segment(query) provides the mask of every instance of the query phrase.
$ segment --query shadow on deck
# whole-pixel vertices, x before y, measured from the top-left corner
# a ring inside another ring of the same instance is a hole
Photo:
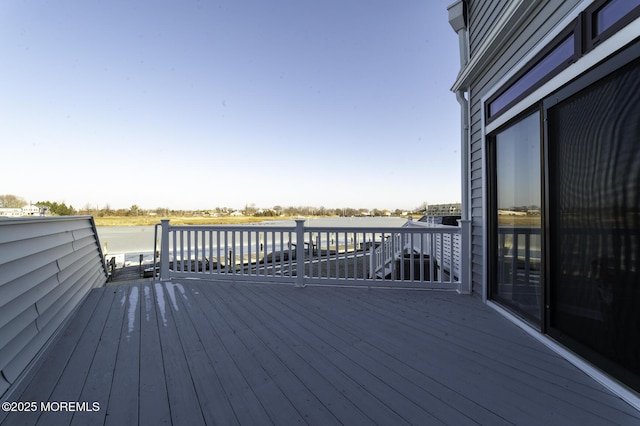
[[[278,285],[214,283],[191,280],[178,280],[164,283],[141,282],[94,289],[38,363],[8,398],[13,401],[57,402],[68,401],[89,403],[76,408],[95,408],[94,402],[100,405],[96,411],[45,411],[0,413],[1,425],[32,424],[196,425],[201,424],[457,424],[640,424],[640,414],[614,395],[476,299],[451,292],[315,287],[300,288]]]

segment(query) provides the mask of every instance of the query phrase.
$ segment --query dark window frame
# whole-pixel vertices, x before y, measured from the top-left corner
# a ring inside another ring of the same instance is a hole
[[[543,241],[544,253],[542,257],[545,266],[542,277],[544,284],[543,293],[545,310],[543,320],[543,332],[547,334],[565,346],[575,351],[588,360],[623,382],[627,380],[633,381],[636,389],[640,386],[640,378],[624,379],[629,373],[602,355],[555,327],[551,306],[551,300],[553,280],[553,255],[552,238],[555,224],[552,210],[553,189],[548,184],[543,187]],[[556,105],[568,99],[602,80],[614,77],[618,73],[623,72],[625,68],[640,61],[640,36],[627,46],[601,62],[591,69],[553,93],[546,96],[537,105],[541,103],[543,118],[543,152],[545,156],[541,158],[544,170],[543,182],[550,182],[550,169],[556,166],[555,159],[550,157],[550,139],[548,123],[548,111]]]
[[[599,13],[607,6],[621,0],[598,0],[588,7],[557,36],[518,72],[511,78],[493,95],[487,101],[484,106],[485,123],[490,123],[552,78],[567,68],[581,57],[591,51],[599,44],[612,36],[632,22],[640,16],[640,5],[635,7],[600,33],[596,35],[595,24]],[[495,112],[491,112],[492,104],[509,90],[541,62],[545,59],[572,34],[574,38],[574,50],[573,55],[547,72]]]
[[[599,12],[605,7],[616,1],[625,1],[623,0],[598,0],[588,7],[584,12],[583,25],[585,53],[591,51],[599,44],[612,36],[640,16],[640,5],[636,6],[632,10],[599,34],[596,34],[596,24]]]
[[[545,313],[547,296],[546,275],[540,274],[540,283],[541,299],[545,302],[540,305],[541,321],[524,312],[513,308],[510,303],[495,293],[493,283],[497,282],[498,273],[497,266],[498,226],[497,209],[497,177],[496,136],[509,127],[535,113],[539,114],[540,124],[540,172],[541,186],[540,199],[542,212],[546,211],[546,200],[545,196],[546,176],[544,166],[545,150],[542,102],[537,102],[519,114],[487,135],[487,170],[489,170],[486,194],[488,202],[489,217],[487,218],[489,231],[487,237],[487,257],[490,261],[487,268],[487,298],[496,301],[533,327],[539,329],[542,333],[546,332]],[[541,248],[546,246],[546,237],[545,233],[546,225],[545,216],[541,215]],[[541,256],[541,272],[545,271],[546,258]]]
[[[531,60],[518,72],[503,85],[500,90],[490,97],[485,104],[485,120],[487,124],[491,122],[541,86],[555,76],[575,62],[582,55],[582,27],[580,18],[577,18],[549,43]],[[573,53],[570,57],[558,64],[553,68],[548,71],[540,78],[534,82],[493,114],[491,112],[491,105],[499,98],[509,90],[539,64],[551,54],[571,36],[573,36]]]

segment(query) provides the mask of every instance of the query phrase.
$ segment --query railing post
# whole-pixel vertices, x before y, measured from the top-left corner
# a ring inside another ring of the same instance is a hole
[[[169,219],[161,219],[161,242],[160,265],[160,280],[165,281],[169,279]]]
[[[461,274],[458,292],[462,294],[471,294],[472,290],[471,275],[472,262],[471,261],[471,220],[465,219],[460,220],[461,228],[461,245],[460,274]]]
[[[296,280],[295,287],[305,287],[305,261],[304,238],[304,219],[296,219]]]

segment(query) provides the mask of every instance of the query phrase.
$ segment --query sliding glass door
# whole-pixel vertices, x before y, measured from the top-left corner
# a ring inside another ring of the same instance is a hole
[[[564,84],[526,105],[504,105],[501,111],[492,111],[491,106],[502,94],[489,99],[485,105],[486,119],[508,111],[515,117],[487,134],[488,231],[488,296],[640,393],[640,39],[636,38],[579,75],[563,75],[564,71],[549,71],[549,78],[567,78]],[[560,44],[567,34],[579,38],[571,61],[580,61],[640,14],[640,8],[631,8],[621,1],[599,1],[592,5],[557,37]],[[495,93],[508,93],[511,81]],[[537,69],[537,61],[522,69]]]
[[[495,155],[495,202],[493,210],[495,259],[491,293],[491,297],[513,308],[535,322],[541,321],[541,199],[540,156],[541,143],[540,112],[536,111],[496,133],[493,139]]]
[[[587,77],[545,102],[549,159],[549,254],[550,310],[548,320],[549,332],[561,338],[566,338],[595,362],[639,388],[640,364],[640,61],[636,61],[594,82]]]

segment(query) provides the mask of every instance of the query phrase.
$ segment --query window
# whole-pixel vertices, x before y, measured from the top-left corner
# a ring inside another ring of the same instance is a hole
[[[541,193],[540,162],[541,133],[540,128],[540,112],[536,112],[497,132],[493,138],[495,158],[495,198],[494,202],[495,244],[494,280],[491,293],[492,297],[514,308],[537,323],[541,321]]]
[[[548,81],[592,49],[599,43],[608,38],[640,16],[640,0],[602,0],[596,2],[591,6],[565,29],[519,72],[504,85],[486,104],[485,117],[488,123]]]
[[[610,36],[639,16],[640,16],[640,0],[610,0],[606,1],[598,1],[585,11],[586,31],[586,45],[588,49],[592,49],[596,45]]]
[[[576,20],[573,25],[554,40],[550,45],[532,60],[530,65],[526,66],[523,71],[517,74],[495,95],[487,103],[486,117],[488,123],[496,117],[539,87],[571,63],[576,60],[580,53],[579,44],[581,40]]]

